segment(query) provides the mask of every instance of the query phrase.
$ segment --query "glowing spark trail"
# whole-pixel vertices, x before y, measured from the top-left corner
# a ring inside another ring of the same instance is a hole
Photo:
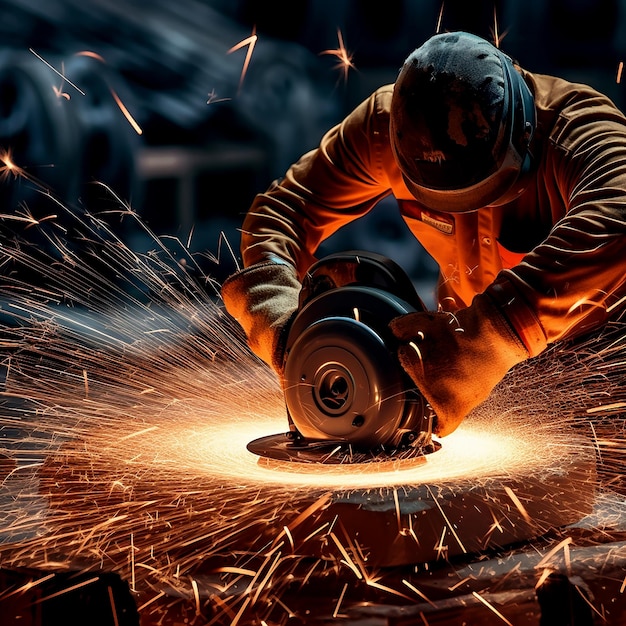
[[[472,595],[497,615],[503,622],[509,626],[515,626],[505,617],[490,603],[479,594],[476,592],[472,592]]]
[[[248,46],[239,82],[239,90],[241,89],[245,77],[247,73],[254,49],[258,38],[254,27],[251,36],[236,44],[228,50],[227,54],[230,54],[246,46]]]
[[[503,485],[518,495],[526,482],[539,491],[542,508],[561,487],[549,484],[573,465],[574,510],[586,493],[592,499],[595,478],[574,463],[602,449],[597,484],[612,486],[623,472],[624,330],[618,323],[574,352],[564,347],[511,373],[485,405],[443,442],[440,450],[420,460],[346,466],[334,465],[264,463],[246,449],[250,440],[286,430],[284,399],[274,374],[249,352],[240,329],[222,308],[218,284],[179,241],[156,238],[127,205],[107,215],[74,214],[49,197],[56,218],[37,220],[26,215],[0,215],[2,279],[0,286],[3,382],[0,397],[0,453],[14,464],[2,476],[0,496],[0,557],[3,567],[65,568],[94,573],[106,567],[131,583],[143,621],[166,624],[165,612],[188,624],[284,623],[294,611],[293,588],[301,596],[314,585],[345,591],[338,602],[336,591],[314,602],[325,604],[326,615],[351,612],[353,590],[412,604],[423,599],[431,611],[438,602],[406,569],[399,579],[379,571],[375,545],[402,545],[401,555],[439,543],[442,551],[485,545],[485,535],[503,537],[514,524],[535,522],[536,513],[521,517]],[[143,255],[127,249],[105,219],[134,219],[154,240],[153,250]],[[392,521],[368,543],[361,515],[387,520]],[[439,523],[433,542],[421,521],[431,508]],[[542,561],[546,563],[564,544],[559,543]],[[42,238],[51,245],[49,251],[37,244]],[[534,538],[550,529],[538,526]]]
[[[352,61],[353,56],[346,50],[341,31],[338,28],[337,32],[339,48],[335,49],[329,49],[323,51],[319,54],[336,56],[338,61],[336,68],[344,70],[343,71],[344,80],[347,80],[349,71],[351,69],[356,69]]]
[[[34,55],[48,67],[66,82],[79,92],[81,95],[86,96],[85,92],[81,90],[81,89],[55,68],[36,52],[31,48],[28,50]]]
[[[443,18],[444,6],[445,2],[443,1],[442,1],[439,12],[435,31],[436,34],[439,34],[441,30],[442,18]]]
[[[111,88],[111,93],[116,103],[122,112],[125,117],[138,135],[142,135],[143,131],[121,100],[116,92]]]

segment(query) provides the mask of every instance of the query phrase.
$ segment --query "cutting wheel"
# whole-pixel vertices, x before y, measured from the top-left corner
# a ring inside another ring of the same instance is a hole
[[[413,464],[425,460],[425,455],[432,453],[441,448],[441,444],[428,437],[428,441],[415,441],[412,445],[401,448],[387,448],[380,446],[370,449],[362,450],[341,442],[323,442],[299,443],[292,438],[291,433],[280,433],[259,438],[247,444],[247,449],[262,458],[267,466],[284,467],[280,462],[331,464],[341,464],[386,463],[409,462]]]

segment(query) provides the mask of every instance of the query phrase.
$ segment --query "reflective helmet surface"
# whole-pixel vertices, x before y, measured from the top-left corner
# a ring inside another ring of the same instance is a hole
[[[472,34],[459,32],[434,35],[405,60],[395,84],[391,108],[390,134],[393,151],[408,188],[418,201],[431,209],[450,212],[465,212],[511,200],[523,190],[524,175],[530,168],[529,144],[536,124],[534,102],[531,92],[509,57],[487,41]]]

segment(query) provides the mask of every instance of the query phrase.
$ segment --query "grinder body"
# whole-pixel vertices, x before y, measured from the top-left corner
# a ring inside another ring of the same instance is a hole
[[[348,445],[355,450],[387,449],[396,450],[430,443],[434,413],[398,361],[396,354],[397,343],[389,328],[389,322],[399,315],[426,310],[410,279],[398,265],[386,257],[369,252],[349,251],[328,255],[312,266],[303,281],[298,310],[289,330],[285,352],[282,384],[289,421],[289,436],[294,446],[318,445],[323,442]]]

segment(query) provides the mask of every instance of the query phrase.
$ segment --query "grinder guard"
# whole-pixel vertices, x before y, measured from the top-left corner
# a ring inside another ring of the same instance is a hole
[[[396,358],[397,343],[388,326],[391,319],[402,314],[426,310],[406,273],[391,259],[370,252],[350,251],[328,255],[312,266],[303,281],[298,310],[290,328],[286,345],[282,383],[290,428],[286,441],[277,454],[275,439],[267,444],[272,450],[250,444],[249,449],[258,454],[293,460],[311,460],[304,450],[328,450],[330,445],[348,447],[351,456],[354,452],[383,452],[389,455],[408,450],[423,452],[432,445],[431,436],[434,413]]]

